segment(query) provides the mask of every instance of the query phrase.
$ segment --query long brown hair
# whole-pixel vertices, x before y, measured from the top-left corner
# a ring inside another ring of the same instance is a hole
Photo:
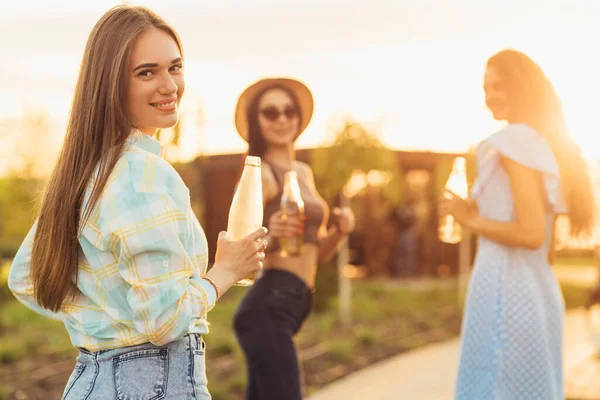
[[[595,205],[589,172],[589,166],[583,157],[580,149],[569,135],[561,102],[556,93],[553,86],[541,69],[533,60],[523,53],[511,49],[501,51],[490,58],[487,63],[487,67],[492,67],[500,76],[502,86],[507,94],[511,116],[509,123],[525,123],[543,135],[548,142],[557,160],[560,172],[562,192],[567,206],[572,236],[588,236],[592,233],[595,216]]]
[[[107,181],[123,151],[132,126],[126,114],[126,89],[128,74],[128,66],[131,50],[138,36],[151,27],[159,28],[172,36],[182,52],[181,44],[176,32],[161,18],[147,8],[130,6],[117,6],[108,11],[96,24],[91,32],[86,45],[75,90],[64,142],[57,161],[44,192],[32,250],[31,271],[36,301],[43,307],[56,312],[60,309],[67,295],[76,293],[75,286],[78,274],[79,234],[100,198]],[[94,176],[95,182],[86,207],[82,210],[85,192]]]

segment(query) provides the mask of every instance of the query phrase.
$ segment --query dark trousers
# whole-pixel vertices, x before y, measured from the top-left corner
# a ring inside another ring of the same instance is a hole
[[[245,355],[248,368],[248,383],[246,400],[302,400],[302,389],[298,359],[293,339],[310,311],[312,299],[312,292],[302,280],[292,273],[277,269],[267,269],[249,290],[238,308],[234,317],[234,327],[236,335]]]

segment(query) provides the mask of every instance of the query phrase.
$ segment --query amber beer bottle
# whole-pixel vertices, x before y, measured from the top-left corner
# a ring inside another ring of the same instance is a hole
[[[285,179],[283,191],[281,199],[280,208],[283,212],[281,218],[285,219],[292,215],[297,214],[301,222],[304,220],[304,203],[301,196],[297,173],[294,171],[290,171],[285,173]],[[284,257],[297,256],[302,253],[303,241],[303,232],[301,232],[293,237],[279,237],[280,251],[280,256]]]
[[[444,195],[447,196],[452,196],[450,192],[464,199],[468,198],[468,189],[466,173],[466,160],[462,157],[457,157],[454,161],[451,173],[445,186]],[[459,243],[463,238],[463,230],[460,224],[456,222],[453,216],[448,215],[440,218],[438,229],[438,236],[440,241],[447,243]]]
[[[247,156],[242,174],[233,198],[229,213],[227,231],[229,240],[239,240],[260,228],[263,222],[263,206],[261,172],[261,157]],[[239,286],[249,286],[253,284],[255,279],[255,273],[253,275],[236,283]]]

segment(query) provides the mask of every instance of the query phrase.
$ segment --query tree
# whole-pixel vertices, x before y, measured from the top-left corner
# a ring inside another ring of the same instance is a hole
[[[366,176],[373,171],[378,171],[382,175],[387,177],[387,182],[381,187],[382,193],[392,205],[399,205],[402,201],[404,190],[404,179],[402,171],[394,152],[383,145],[375,133],[370,132],[361,125],[347,118],[336,134],[332,146],[316,149],[312,154],[310,162],[314,172],[317,189],[329,205],[337,205],[340,196],[352,178],[358,174]],[[327,308],[331,300],[337,293],[338,274],[333,262],[319,267],[316,285],[315,309],[319,311]]]
[[[2,157],[7,162],[8,169],[4,176],[0,178],[0,257],[12,257],[28,232],[38,213],[39,197],[44,184],[44,180],[50,173],[58,151],[58,139],[53,135],[51,121],[45,113],[27,111],[20,119],[3,120],[0,124],[1,132],[14,142],[9,148],[9,153]]]
[[[46,113],[27,109],[21,117],[13,119],[7,119],[0,121],[0,132],[3,136],[2,140],[7,146],[4,154],[0,154],[0,158],[10,174],[16,174],[26,179],[47,177],[50,173],[58,154],[60,143],[55,127]]]
[[[363,126],[347,118],[341,129],[337,132],[335,140],[331,146],[317,149],[312,153],[311,163],[315,176],[316,185],[320,193],[329,204],[334,203],[339,194],[343,192],[345,186],[355,174],[360,173],[367,175],[371,171],[381,171],[390,179],[382,189],[387,198],[394,204],[401,204],[403,195],[404,183],[402,171],[394,152],[383,145],[375,133],[367,131]]]

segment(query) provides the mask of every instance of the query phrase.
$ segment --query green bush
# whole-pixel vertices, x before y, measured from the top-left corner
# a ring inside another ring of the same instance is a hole
[[[10,267],[10,263],[7,261],[3,261],[0,257],[0,303],[4,303],[13,297],[8,287],[8,278]]]
[[[358,330],[356,334],[356,341],[358,346],[369,346],[375,344],[377,340],[378,336],[376,330],[365,328],[363,328]]]
[[[8,398],[9,393],[8,388],[2,385],[0,385],[0,400],[8,400],[9,396]]]
[[[351,342],[347,340],[338,340],[330,344],[328,352],[328,356],[331,361],[338,363],[343,363],[349,361],[352,357],[353,352],[355,348]]]

